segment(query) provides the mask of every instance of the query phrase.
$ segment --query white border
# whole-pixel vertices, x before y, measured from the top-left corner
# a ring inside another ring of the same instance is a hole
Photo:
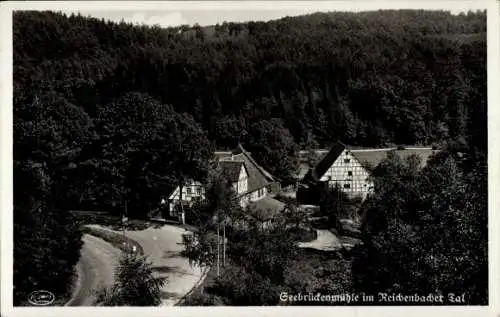
[[[495,194],[500,176],[498,168],[500,160],[498,148],[500,139],[499,76],[499,17],[500,13],[498,1],[474,1],[286,1],[218,1],[158,2],[147,1],[141,2],[96,1],[92,2],[75,1],[5,2],[0,3],[0,59],[1,63],[0,86],[0,116],[2,131],[0,135],[0,149],[1,256],[1,316],[90,316],[119,315],[123,317],[144,314],[153,316],[178,315],[188,316],[199,315],[232,316],[236,315],[249,316],[301,315],[310,314],[328,316],[421,316],[425,315],[450,316],[499,316],[500,296],[498,289],[500,279],[498,264],[500,260],[498,227],[494,209],[498,204]],[[303,10],[313,8],[318,11],[336,11],[349,10],[366,11],[384,9],[448,9],[457,7],[474,10],[487,8],[488,20],[488,123],[489,221],[489,262],[490,266],[489,291],[490,305],[482,307],[358,307],[264,307],[242,308],[214,307],[130,308],[126,307],[112,308],[59,307],[55,308],[12,308],[12,235],[13,229],[12,208],[12,10],[28,10],[137,11],[206,11],[219,10],[223,11],[270,10]]]
[[[500,43],[499,39],[500,35],[500,26],[499,22],[500,14],[500,8],[498,1],[488,8],[487,17],[487,48],[488,112],[488,199],[489,212],[488,214],[489,242],[489,297],[491,310],[498,316],[500,313],[500,295],[499,290],[500,272],[499,267],[500,259],[498,221],[495,210],[499,204],[498,188],[500,177],[499,168],[500,158],[499,154],[500,130],[500,110],[499,105],[500,95],[499,91],[500,85]]]
[[[495,1],[487,0],[440,0],[398,1],[394,0],[386,1],[367,0],[363,1],[354,0],[350,1],[342,1],[123,1],[119,2],[115,1],[11,1],[2,5],[9,9],[22,10],[53,10],[110,11],[218,11],[278,10],[309,10],[313,8],[317,11],[370,11],[382,9],[410,9],[449,10],[460,8],[473,10],[486,8],[488,4]]]

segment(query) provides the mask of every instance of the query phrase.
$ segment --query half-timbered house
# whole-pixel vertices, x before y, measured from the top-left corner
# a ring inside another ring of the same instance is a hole
[[[278,192],[280,187],[279,181],[256,162],[249,153],[239,144],[234,150],[225,152],[215,152],[216,166],[220,171],[231,183],[233,189],[241,206],[245,207],[253,203],[257,209],[269,205],[269,200],[275,200],[267,196],[272,192]],[[198,181],[194,181],[187,184],[182,187],[182,203],[190,205],[195,201],[205,199],[205,189],[202,183]],[[176,187],[170,194],[166,202],[168,205],[169,215],[172,217],[176,216],[177,207],[180,203],[179,187]]]
[[[306,173],[302,181],[302,185],[308,187],[316,187],[319,185],[324,185],[332,188],[337,186],[344,192],[352,196],[358,196],[364,199],[368,194],[374,190],[374,184],[371,175],[372,171],[387,155],[391,151],[403,158],[413,155],[420,157],[423,166],[429,158],[436,150],[429,147],[393,148],[377,149],[351,149],[341,142],[337,142],[334,145],[319,162]]]

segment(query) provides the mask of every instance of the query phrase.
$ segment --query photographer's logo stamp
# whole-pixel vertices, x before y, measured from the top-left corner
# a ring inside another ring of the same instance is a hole
[[[55,301],[55,295],[52,293],[48,291],[44,290],[38,290],[40,291],[35,291],[29,294],[28,298],[28,302],[33,305],[38,306],[47,306],[51,304]]]

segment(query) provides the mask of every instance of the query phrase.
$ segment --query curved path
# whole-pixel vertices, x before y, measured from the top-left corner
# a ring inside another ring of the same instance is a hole
[[[73,297],[65,306],[95,306],[94,302],[96,298],[95,292],[103,287],[113,285],[114,268],[118,265],[121,251],[102,239],[86,234],[84,234],[80,260],[77,265],[78,275],[78,280],[75,289],[75,293]]]
[[[342,243],[338,237],[328,230],[323,230],[317,229],[317,237],[315,240],[308,242],[301,242],[297,245],[301,248],[307,248],[314,249],[322,251],[333,251],[337,250],[342,247]]]
[[[185,229],[170,225],[165,225],[159,228],[148,228],[144,230],[132,231],[126,231],[126,235],[140,244],[143,248],[144,254],[148,256],[152,263],[154,271],[160,276],[168,278],[162,290],[162,306],[173,306],[194,287],[204,276],[203,271],[200,267],[192,266],[187,258],[181,256],[180,253],[183,249],[182,240],[182,235],[189,232]],[[102,229],[112,231],[101,226],[95,226]]]

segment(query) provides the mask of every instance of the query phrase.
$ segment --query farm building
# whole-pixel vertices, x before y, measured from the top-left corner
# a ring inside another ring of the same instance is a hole
[[[343,191],[351,196],[358,196],[364,199],[368,194],[374,190],[374,184],[371,178],[371,174],[374,168],[385,158],[390,151],[404,159],[412,155],[418,156],[421,160],[422,166],[426,164],[427,160],[437,151],[429,147],[394,148],[374,149],[351,149],[341,142],[336,142],[332,148],[328,151],[316,165],[308,170],[302,180],[301,189],[313,188],[319,185],[324,185],[332,188],[337,185]]]
[[[251,204],[258,208],[262,205],[266,205],[270,199],[275,200],[267,196],[271,193],[280,191],[280,182],[257,163],[247,151],[239,144],[234,150],[226,152],[215,152],[215,158],[217,162],[217,166],[231,183],[234,191],[241,206],[245,207]],[[205,190],[202,183],[194,181],[182,187],[182,202],[189,204],[197,200],[203,200],[205,197]],[[179,186],[172,191],[167,200],[169,213],[170,217],[175,217],[176,207],[180,203]]]

